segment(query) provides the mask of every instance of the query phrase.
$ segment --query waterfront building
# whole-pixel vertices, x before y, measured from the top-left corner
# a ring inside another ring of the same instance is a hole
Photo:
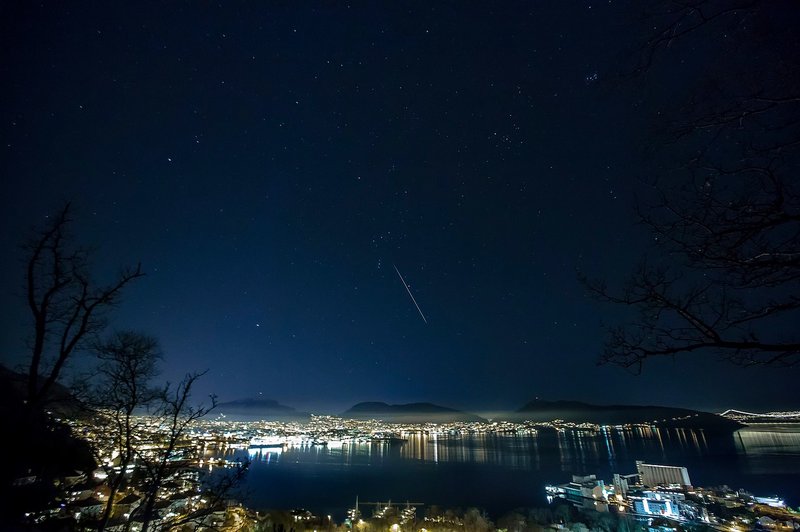
[[[764,497],[754,496],[753,498],[756,503],[762,504],[776,508],[785,508],[786,504],[784,500],[778,497]]]
[[[614,492],[618,499],[623,499],[626,497],[631,486],[640,483],[638,474],[623,475],[615,473],[613,476],[612,484],[614,489]]]
[[[565,484],[554,486],[546,486],[546,491],[548,495],[548,500],[558,497],[563,498],[569,501],[575,506],[582,509],[594,509],[598,511],[608,511],[608,501],[611,491],[605,484],[603,480],[598,480],[596,475],[587,475],[585,476],[573,475],[571,482]]]
[[[657,490],[645,490],[635,496],[628,497],[628,499],[635,513],[646,515],[655,515],[688,521],[709,523],[709,516],[705,507],[692,501],[687,501],[685,494],[680,492]]]
[[[657,515],[674,518],[678,518],[679,514],[676,506],[670,500],[657,497],[643,497],[629,497],[635,513],[646,515]]]
[[[651,464],[647,464],[642,461],[636,461],[636,468],[642,485],[646,487],[669,486],[691,487],[691,483],[688,472],[687,467]]]

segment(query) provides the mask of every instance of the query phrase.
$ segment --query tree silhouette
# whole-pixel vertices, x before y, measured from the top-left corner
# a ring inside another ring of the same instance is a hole
[[[123,270],[111,284],[99,286],[92,281],[89,271],[89,253],[84,249],[74,246],[69,231],[71,206],[67,203],[62,210],[25,246],[28,256],[25,281],[26,299],[33,318],[33,335],[31,343],[31,357],[28,372],[27,399],[30,405],[40,406],[46,402],[52,387],[59,377],[63,368],[73,354],[83,348],[105,325],[104,313],[116,305],[125,286],[144,275],[140,266]]]
[[[608,339],[601,360],[639,370],[648,357],[710,352],[738,364],[794,365],[800,360],[800,231],[800,72],[795,61],[800,55],[800,41],[795,37],[800,14],[795,2],[744,0],[650,1],[647,22],[650,33],[641,52],[636,72],[648,78],[660,60],[670,61],[670,54],[711,53],[702,78],[692,85],[684,103],[669,115],[654,138],[659,164],[637,209],[641,222],[650,230],[655,245],[619,290],[610,289],[604,281],[585,281],[591,292],[603,300],[631,307],[637,312],[631,322],[608,328]]]
[[[155,516],[155,508],[159,489],[165,481],[181,467],[175,459],[181,447],[189,444],[187,431],[197,421],[205,416],[216,407],[216,396],[211,396],[211,406],[193,405],[190,401],[193,386],[204,373],[189,373],[175,387],[167,384],[159,395],[157,406],[150,419],[151,427],[147,430],[157,438],[153,443],[156,451],[137,447],[138,465],[145,470],[145,477],[143,493],[143,502],[131,516],[142,517],[142,532],[149,530]],[[235,482],[225,486],[224,496],[234,487]],[[197,514],[205,516],[213,508],[209,506]],[[213,502],[220,503],[221,499]]]
[[[117,333],[96,348],[100,364],[97,372],[99,379],[98,385],[91,391],[89,403],[99,424],[103,426],[106,437],[111,448],[106,451],[114,451],[117,455],[116,464],[105,464],[102,456],[98,456],[98,461],[107,473],[107,482],[111,490],[97,530],[104,530],[112,514],[116,495],[129,472],[129,466],[133,465],[146,423],[142,418],[143,414],[153,407],[163,394],[163,390],[154,386],[151,381],[158,374],[157,363],[161,356],[157,339],[134,331],[123,331]]]

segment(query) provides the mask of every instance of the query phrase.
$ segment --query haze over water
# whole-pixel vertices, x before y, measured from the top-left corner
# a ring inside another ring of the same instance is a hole
[[[473,434],[404,434],[405,443],[385,443],[333,442],[326,446],[292,446],[282,449],[255,449],[231,451],[227,456],[249,457],[252,461],[246,487],[248,504],[255,508],[305,508],[341,519],[358,495],[361,501],[409,501],[444,507],[476,507],[485,509],[495,518],[518,507],[545,507],[544,485],[568,482],[573,474],[597,474],[598,478],[610,481],[613,473],[635,473],[635,460],[688,467],[693,485],[709,487],[725,484],[761,495],[780,495],[792,506],[800,505],[800,488],[796,481],[800,474],[800,425],[764,425],[747,427],[730,434],[707,434],[700,430],[635,428],[594,432],[577,430],[541,430],[536,434],[479,433]]]

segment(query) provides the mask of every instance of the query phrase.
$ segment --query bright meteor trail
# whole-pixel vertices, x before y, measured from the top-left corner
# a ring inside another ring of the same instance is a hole
[[[398,275],[400,279],[407,291],[411,299],[419,313],[424,322],[427,324],[427,321],[418,304],[410,290],[409,286],[405,282],[403,277],[394,263],[393,266]]]

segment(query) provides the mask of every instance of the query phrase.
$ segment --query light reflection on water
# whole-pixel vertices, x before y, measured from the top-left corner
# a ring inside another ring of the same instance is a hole
[[[325,508],[327,513],[342,511],[357,494],[375,500],[408,499],[449,506],[481,506],[491,511],[502,512],[517,506],[545,505],[543,488],[545,484],[567,482],[572,474],[597,474],[599,478],[610,479],[613,473],[635,473],[635,460],[686,466],[694,484],[704,486],[726,484],[764,495],[779,494],[792,504],[800,504],[800,487],[792,480],[800,474],[800,426],[790,428],[749,427],[733,433],[706,433],[698,430],[637,427],[593,431],[581,430],[541,430],[536,434],[477,433],[469,434],[440,434],[406,433],[404,442],[331,442],[327,445],[301,445],[272,448],[228,450],[225,454],[228,459],[251,457],[252,463],[247,482],[253,507],[296,507]]]
[[[704,432],[687,429],[662,429],[647,427],[633,427],[622,429],[611,428],[598,431],[578,430],[541,431],[537,434],[484,433],[454,434],[404,433],[402,442],[375,441],[371,442],[343,441],[330,442],[326,445],[290,445],[283,448],[250,448],[248,457],[257,463],[276,464],[281,462],[327,464],[339,464],[345,466],[381,465],[388,460],[396,460],[437,464],[450,462],[455,463],[485,464],[523,470],[539,470],[543,459],[552,462],[553,450],[557,452],[560,469],[564,471],[582,471],[588,466],[604,462],[613,465],[631,455],[668,458],[667,449],[675,449],[680,454],[701,456],[709,451]],[[228,456],[237,452],[229,451]]]
[[[755,474],[781,474],[796,475],[800,473],[800,426],[795,425],[755,425],[734,433],[734,440],[738,454],[742,456],[748,472]]]

